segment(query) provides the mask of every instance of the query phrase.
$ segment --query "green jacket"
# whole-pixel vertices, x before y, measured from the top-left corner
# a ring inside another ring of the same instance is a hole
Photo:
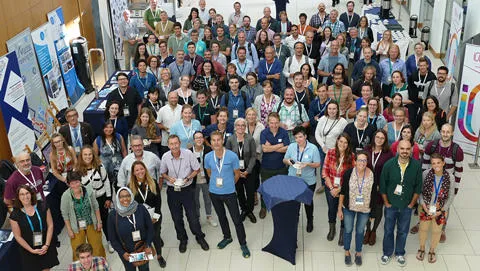
[[[79,231],[77,219],[74,208],[74,205],[71,194],[71,189],[67,189],[63,194],[61,200],[61,213],[64,220],[69,220],[72,230],[76,235]],[[88,185],[88,186],[84,187],[86,191],[87,198],[91,207],[91,216],[94,226],[96,226],[98,222],[95,213],[96,210],[99,210],[99,205],[92,187]]]
[[[386,194],[389,202],[394,207],[402,209],[409,205],[412,199],[414,194],[420,195],[422,191],[422,171],[420,162],[414,159],[411,159],[405,171],[402,187],[402,194],[398,195],[394,194],[395,188],[401,181],[401,170],[398,161],[398,156],[393,158],[392,158],[386,162],[382,170],[380,181],[380,194]]]

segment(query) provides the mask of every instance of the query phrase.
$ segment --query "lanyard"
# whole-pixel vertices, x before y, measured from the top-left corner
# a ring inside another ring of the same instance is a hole
[[[348,24],[347,28],[350,27],[351,23],[353,19],[354,15],[353,15],[350,17],[347,12],[347,18]]]
[[[297,160],[298,162],[302,162],[303,156],[306,151],[308,146],[306,145],[303,151],[300,154],[300,148],[298,144],[297,145]]]
[[[209,77],[203,76],[204,81],[206,89],[209,85],[210,80],[211,82],[211,77]]]
[[[374,171],[375,169],[375,167],[382,153],[382,151],[380,151],[376,159],[374,159],[375,155],[375,153],[376,152],[372,151],[372,164]]]
[[[360,187],[358,181],[358,178],[357,180],[357,188],[358,186],[359,195],[362,195],[362,192],[364,184],[366,174],[366,170],[365,168],[362,180],[362,183]],[[356,168],[356,172],[357,178],[359,177],[358,175],[358,171]]]
[[[208,103],[207,101],[203,114],[201,113],[201,109],[202,107],[199,103],[198,108],[198,114],[201,122],[203,123],[204,118],[207,110],[208,108]]]
[[[116,154],[115,153],[115,150],[111,144],[106,140],[105,141],[107,145],[110,149],[112,151],[112,155]]]
[[[318,103],[317,106],[319,110],[319,115],[323,115],[322,114],[325,110],[327,106],[331,100],[331,98],[328,98],[324,104],[322,108],[320,99],[318,99]]]
[[[130,216],[127,216],[128,221],[134,226],[135,231],[137,230],[136,225],[136,223],[135,214],[130,215],[133,217],[133,222],[130,218]]]
[[[202,150],[199,152],[196,151],[195,148],[196,147],[193,147],[193,151],[194,153],[198,153],[199,154],[198,160],[199,158],[199,162],[202,168],[203,168],[203,157],[204,147],[202,144]]]
[[[269,68],[267,61],[265,61],[267,74],[270,74],[270,72],[272,68],[275,61],[275,59],[270,66]]]
[[[274,47],[276,56],[278,57],[276,58],[280,58],[280,57],[282,50],[282,46],[281,44],[277,53],[277,49],[278,48]]]
[[[41,218],[37,209],[37,207],[35,207],[35,212],[38,219],[40,228],[40,232],[43,232],[43,226]],[[28,214],[27,214],[25,209],[23,209],[25,213],[29,224],[33,234],[34,230],[33,224]],[[442,178],[443,180],[443,177]]]
[[[172,165],[175,175],[176,178],[180,178],[179,176],[182,166],[182,162],[183,160],[180,156],[179,161],[180,159],[178,170],[176,169],[175,168],[173,161],[177,160],[173,158],[172,159]]]
[[[445,84],[443,87],[439,95],[438,90],[436,83],[435,85],[434,83],[435,91],[435,92],[438,98],[441,97],[441,96],[443,93],[446,87]]]
[[[305,50],[307,54],[307,55],[309,58],[313,49],[313,45],[314,44],[310,45],[310,50],[308,49],[309,47],[306,43],[305,46]]]
[[[303,35],[305,35],[306,27],[307,29],[307,24],[305,24],[305,28],[304,26],[303,31],[301,25],[299,25],[300,34]]]
[[[425,76],[424,80],[421,79],[420,75],[420,71],[418,71],[418,77],[419,81],[418,82],[420,86],[425,86],[426,84],[427,79],[428,75],[428,70],[427,73]]]
[[[340,91],[339,96],[337,99],[336,90],[335,92],[336,86],[333,86],[333,92],[335,100],[339,103],[340,103],[343,91],[343,84],[340,88]]]
[[[214,156],[215,165],[218,171],[219,175],[221,175],[222,168],[223,168],[225,154],[226,152],[224,147],[223,152],[223,154],[221,160],[217,160],[217,158],[215,154],[215,152],[213,156]]]
[[[242,69],[240,64],[241,64],[239,61],[237,62],[239,70],[242,76],[243,74],[244,76],[247,65],[247,61],[246,60],[244,66],[242,71]]]
[[[242,142],[238,142],[239,159],[240,157],[241,161],[243,159],[243,155],[244,143]]]
[[[366,135],[366,128],[369,126],[367,124],[367,127],[366,126],[364,130],[363,128],[362,136],[360,138],[359,133],[359,128],[356,127],[356,130],[357,138],[359,146],[361,146],[365,133]]]
[[[149,189],[149,187],[147,183],[145,191],[145,195],[143,195],[143,193],[141,191],[140,186],[138,190],[138,191],[143,200],[143,203],[145,203],[148,195]]]
[[[33,181],[32,183],[29,178],[27,178],[19,169],[18,171],[21,175],[24,179],[25,178],[32,188],[35,189],[36,192],[38,192],[36,185],[36,181],[34,175],[32,171],[30,171]]]
[[[393,72],[393,65],[391,60],[390,58],[388,62],[389,62],[390,74],[389,72],[390,76],[391,76]]]
[[[141,84],[143,88],[148,90],[145,85],[142,81],[142,79],[145,79],[145,83],[147,83],[147,80],[148,76],[144,78],[141,78],[139,74],[136,75],[139,82]]]
[[[300,98],[299,98],[297,93],[298,93],[295,89],[294,93],[295,91],[295,96],[298,103],[301,103],[302,102],[306,95],[306,91],[303,91],[303,96]]]
[[[76,137],[74,132],[71,134],[73,140],[73,144],[76,146],[80,146],[81,144],[80,140],[81,136],[80,125],[77,125],[77,127],[74,127],[74,128],[70,126],[71,131],[75,131],[77,132]]]
[[[189,99],[188,92],[188,88],[187,90],[186,97],[182,95],[184,95],[184,94],[183,90],[179,89],[181,90],[178,92],[182,94],[181,98],[183,99],[184,103],[184,104],[188,104]]]
[[[254,97],[255,93],[255,88],[253,88],[249,86],[247,86],[248,94],[249,97],[251,102],[252,102],[253,105],[253,102],[252,101],[254,100],[255,96]]]
[[[182,127],[184,131],[187,138],[187,141],[189,141],[192,133],[192,123],[191,123],[189,128],[187,129],[186,130],[186,125],[182,125]]]
[[[152,10],[150,7],[150,11],[154,20],[157,19],[158,19],[158,10],[156,9],[154,14]]]
[[[124,97],[120,89],[119,87],[118,92],[123,102],[124,98]]]
[[[168,97],[168,93],[170,92],[171,87],[170,80],[169,83],[165,85],[164,81],[163,83],[162,81],[162,87],[164,91],[165,96]]]
[[[396,125],[394,121],[392,124],[392,127],[394,130],[395,141],[398,141],[399,137],[400,137],[401,131],[403,128],[404,124],[403,123],[401,127],[399,131],[398,129],[398,133],[397,135]]]
[[[342,155],[339,162],[338,166],[336,168],[336,172],[338,176],[340,172],[340,169],[342,166],[344,158],[344,155]]]
[[[237,96],[233,95],[233,91],[232,94],[232,99],[233,101],[235,97],[234,105],[233,103],[234,108],[238,109],[238,106],[241,98]],[[228,93],[227,95],[229,95]]]
[[[181,65],[182,67],[181,71],[180,68],[178,64],[177,63],[175,64],[178,71],[181,76],[183,73],[184,68],[185,68],[183,64]]]
[[[360,38],[364,38],[365,33],[367,32],[366,29],[362,32],[362,28],[359,28],[359,34]]]
[[[155,105],[153,104],[151,100],[149,100],[150,104],[151,104],[153,109],[154,109],[157,114],[159,113],[160,107],[158,103]],[[158,110],[157,108],[158,106]]]
[[[214,97],[216,98],[211,97],[210,99],[212,102],[212,104],[214,108],[217,108],[218,104],[218,100],[219,96],[218,95]]]
[[[401,177],[400,184],[403,185],[404,177],[407,167],[408,167],[409,163],[406,164],[405,169],[405,170],[402,170],[402,168],[399,160],[398,163],[400,170]]]
[[[374,118],[370,118],[370,116],[367,116],[368,123],[371,123],[369,124],[374,125],[374,122],[375,124],[378,117],[376,114]]]
[[[438,193],[439,195],[441,185],[444,177],[442,176],[439,181],[438,185],[437,187],[436,180],[435,176],[434,178],[434,183],[435,193],[434,204],[436,204],[438,197]]]
[[[113,120],[113,124],[114,128],[116,128],[117,118],[114,118],[114,119],[110,119],[111,122]]]
[[[157,44],[150,45],[152,44],[149,44],[149,48],[152,55],[156,55],[156,48],[155,45]],[[152,48],[153,45],[153,50]]]
[[[168,20],[165,24],[165,28],[162,22],[160,22],[160,23],[162,34],[164,34],[168,25]]]
[[[329,119],[327,116],[326,119],[323,129],[323,137],[326,137],[336,125],[339,121],[339,119],[335,119],[330,127],[326,133],[325,134],[325,129]],[[326,140],[325,138],[324,140]]]

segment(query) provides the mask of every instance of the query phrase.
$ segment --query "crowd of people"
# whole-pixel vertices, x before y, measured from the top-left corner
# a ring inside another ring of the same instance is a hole
[[[197,243],[204,250],[210,250],[200,223],[203,211],[209,226],[216,227],[220,224],[223,236],[216,248],[223,249],[233,241],[226,208],[234,226],[243,257],[250,257],[244,223],[257,223],[254,207],[260,203],[259,219],[267,217],[266,205],[256,191],[261,183],[278,174],[301,177],[312,191],[325,194],[328,210],[325,219],[329,222],[328,242],[338,237],[338,245],[345,249],[345,265],[362,265],[362,245],[375,246],[378,226],[384,216],[383,255],[379,262],[387,265],[393,257],[400,266],[406,266],[405,247],[408,233],[419,235],[420,243],[416,258],[424,261],[429,231],[432,235],[426,260],[434,264],[436,245],[445,241],[449,209],[458,191],[463,169],[463,151],[452,139],[458,92],[454,83],[447,79],[448,69],[441,65],[434,74],[422,43],[415,44],[415,52],[404,60],[388,29],[375,48],[371,47],[373,36],[367,17],[354,13],[354,0],[346,3],[347,12],[341,14],[334,8],[327,13],[325,3],[320,3],[316,14],[298,14],[300,24],[293,24],[284,10],[274,19],[266,6],[255,27],[236,1],[227,20],[213,8],[207,9],[205,0],[199,0],[199,8],[193,7],[185,23],[170,21],[168,13],[156,7],[156,0],[151,0],[143,19],[148,33],[143,37],[125,10],[120,32],[124,43],[125,67],[130,73],[119,72],[116,76],[118,87],[109,93],[101,133],[97,136],[89,123],[79,122],[77,109],[69,108],[65,113],[67,123],[51,136],[50,177],[56,184],[47,199],[44,192],[45,181],[41,170],[32,164],[29,153],[21,153],[15,159],[17,169],[8,180],[4,196],[5,203],[12,208],[10,223],[25,263],[24,270],[47,270],[58,264],[58,236],[65,227],[70,238],[73,262],[69,270],[82,270],[89,265],[109,270],[105,259],[106,251],[118,254],[126,270],[148,270],[148,259],[156,259],[161,267],[167,266],[162,254],[162,189],[166,190],[167,202],[181,253],[187,251],[188,237],[184,222],[184,213]],[[314,205],[305,205],[307,234],[314,234]],[[412,213],[418,214],[419,223],[409,230]],[[350,254],[352,235],[355,230],[355,255]],[[102,231],[109,244],[102,244]],[[338,235],[337,220],[341,221]]]

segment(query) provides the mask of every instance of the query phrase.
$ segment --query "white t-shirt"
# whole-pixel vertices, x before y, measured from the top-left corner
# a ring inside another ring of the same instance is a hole
[[[177,105],[173,110],[169,104],[167,104],[160,109],[157,115],[157,123],[161,123],[164,127],[171,128],[172,125],[181,119],[181,115],[182,105]],[[161,145],[164,146],[168,146],[168,139],[169,133],[164,130],[162,130],[162,140]]]

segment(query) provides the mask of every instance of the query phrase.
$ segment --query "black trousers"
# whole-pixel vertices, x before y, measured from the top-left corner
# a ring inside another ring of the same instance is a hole
[[[224,238],[228,239],[232,238],[230,229],[225,209],[225,204],[229,211],[231,217],[235,226],[236,231],[239,241],[240,245],[246,245],[246,235],[243,223],[240,215],[239,208],[237,202],[237,197],[235,193],[223,195],[216,194],[210,193],[211,200],[218,217]]]
[[[54,186],[51,193],[47,198],[47,202],[50,209],[54,225],[54,235],[57,236],[61,233],[63,228],[65,225],[64,219],[62,216],[60,208],[61,202],[61,198],[64,192],[68,189],[67,185],[63,182],[57,180],[57,182]]]
[[[102,229],[107,241],[109,241],[108,230],[108,219],[109,209],[107,208],[105,208],[105,203],[107,199],[106,195],[101,195],[103,196],[97,197],[97,201],[99,205],[99,209],[102,222]]]
[[[254,206],[254,194],[256,189],[256,185],[254,177],[256,177],[252,174],[248,174],[247,178],[240,178],[235,185],[237,193],[238,199],[239,204],[242,211],[243,212],[248,213],[246,214],[253,212]]]
[[[312,201],[311,205],[304,204],[305,211],[306,213],[307,221],[313,221],[313,215],[314,207],[313,198]],[[316,187],[316,184],[312,184],[314,185],[309,185],[308,187],[313,193]]]
[[[153,224],[154,230],[154,234],[153,243],[155,247],[157,254],[158,255],[162,255],[162,250],[161,233],[161,229],[162,217],[160,216],[159,220],[155,223]]]
[[[198,217],[196,214],[195,195],[195,187],[192,185],[184,188],[180,191],[174,191],[174,188],[170,186],[167,189],[167,200],[169,208],[175,228],[177,235],[177,239],[185,243],[188,239],[184,224],[183,214],[183,210],[185,210],[186,215],[189,225],[191,232],[195,235],[197,240],[205,237],[205,234],[202,232]]]

